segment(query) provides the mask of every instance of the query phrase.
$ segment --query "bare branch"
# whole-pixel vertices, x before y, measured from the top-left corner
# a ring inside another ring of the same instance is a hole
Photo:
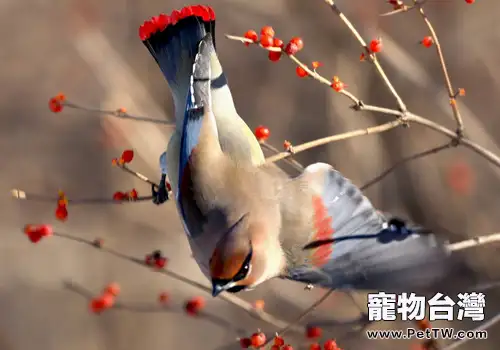
[[[452,143],[446,143],[446,144],[421,152],[412,155],[402,159],[384,171],[379,175],[364,185],[359,188],[363,191],[367,189],[380,181],[399,167],[414,160],[425,157],[429,155],[437,153],[448,148],[452,147]]]
[[[295,169],[300,172],[304,170],[304,166],[294,159],[290,157],[285,159],[285,161]],[[277,148],[265,142],[261,142],[261,147],[266,149],[276,154],[281,152],[277,149]]]
[[[96,108],[90,108],[76,104],[66,100],[60,102],[61,105],[70,108],[81,110],[88,112],[97,113],[110,116],[117,118],[124,119],[160,124],[170,127],[175,127],[175,123],[172,123],[168,121],[159,119],[146,117],[136,116],[130,114],[123,108],[118,109],[113,111],[109,110],[104,110]]]
[[[459,109],[457,105],[456,97],[456,93],[453,88],[449,75],[440,43],[439,39],[433,26],[423,10],[423,6],[416,1],[415,2],[416,6],[419,6],[419,12],[429,30],[434,42],[439,59],[440,64],[442,69],[445,82],[445,85],[447,89],[453,114],[457,124],[457,135],[459,136],[463,135],[464,127],[463,123]]]
[[[309,307],[305,310],[293,321],[284,327],[279,331],[277,333],[278,336],[282,336],[287,332],[290,330],[294,329],[294,327],[308,315],[313,311],[321,304],[335,291],[334,289],[330,289],[320,298],[316,301]],[[274,339],[269,339],[263,346],[263,347],[270,343]]]
[[[251,316],[274,326],[280,329],[287,327],[288,323],[279,319],[268,313],[262,310],[256,310],[253,305],[240,298],[233,294],[222,292],[219,297],[227,302],[244,310]],[[79,237],[59,232],[53,232],[54,237],[61,238],[84,244],[98,249],[114,256],[145,267],[149,269],[151,268],[145,264],[143,259],[139,259],[122,253],[111,248],[107,248],[105,245],[96,247],[95,242]],[[168,269],[165,268],[161,269],[154,269],[153,271],[160,273],[179,281],[187,284],[209,294],[212,294],[212,289],[204,285],[185,276]],[[303,332],[303,328],[298,326],[294,326],[289,328],[297,332]]]
[[[152,200],[153,196],[143,196],[132,199],[125,199],[119,200],[111,198],[93,198],[71,199],[67,199],[68,203],[73,205],[92,204],[117,204],[128,203]],[[26,192],[20,189],[11,189],[11,196],[16,199],[21,200],[25,200],[41,202],[56,203],[60,198],[51,196],[29,193]]]
[[[365,50],[370,62],[372,62],[375,67],[377,72],[380,76],[387,87],[396,100],[398,104],[400,111],[406,112],[407,108],[401,97],[399,95],[384,71],[377,58],[376,55],[371,52],[370,51],[366,43],[360,34],[354,26],[348,19],[340,10],[336,5],[334,0],[324,0],[330,7],[334,13],[336,13],[343,22],[352,33],[360,44]]]
[[[500,241],[500,233],[494,233],[488,235],[480,236],[470,239],[451,244],[448,245],[448,249],[451,251],[457,251],[479,246],[484,245],[491,243]]]
[[[294,146],[294,153],[297,153],[323,145],[334,142],[348,139],[361,136],[379,133],[387,131],[393,129],[397,127],[403,123],[403,121],[399,119],[383,124],[377,126],[361,129],[360,129],[315,140],[296,146]],[[282,152],[267,158],[266,161],[267,164],[275,162],[279,160],[287,158],[291,155],[289,152]]]

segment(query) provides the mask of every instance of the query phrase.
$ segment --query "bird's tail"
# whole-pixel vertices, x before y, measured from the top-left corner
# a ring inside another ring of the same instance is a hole
[[[194,61],[198,51],[199,43],[207,34],[211,34],[211,39],[215,48],[215,12],[209,7],[201,5],[183,7],[180,11],[175,10],[169,15],[162,14],[144,22],[139,29],[140,38],[158,64],[170,87],[174,101],[177,120],[183,117],[187,100]]]

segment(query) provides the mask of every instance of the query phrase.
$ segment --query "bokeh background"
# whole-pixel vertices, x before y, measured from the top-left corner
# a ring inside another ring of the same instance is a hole
[[[47,99],[62,90],[73,102],[108,109],[126,107],[131,113],[165,119],[171,118],[173,108],[168,87],[157,67],[138,38],[137,29],[146,18],[184,6],[183,1],[93,0],[4,0],[0,2],[0,32],[2,36],[0,79],[2,90],[0,97],[1,200],[0,291],[0,350],[44,350],[229,349],[238,348],[234,340],[242,329],[249,335],[258,328],[270,333],[277,328],[252,318],[242,310],[190,286],[80,244],[56,238],[33,246],[19,230],[28,221],[55,224],[55,229],[89,239],[103,237],[106,245],[138,258],[157,248],[170,257],[170,269],[206,284],[190,255],[173,203],[158,207],[149,203],[70,207],[70,218],[66,224],[55,223],[52,205],[12,201],[7,194],[12,187],[36,193],[53,194],[63,188],[70,198],[109,197],[116,191],[134,188],[146,196],[150,188],[112,167],[109,161],[131,146],[137,152],[133,167],[154,178],[158,175],[157,160],[168,139],[169,129],[158,125],[111,119],[71,109],[54,115],[47,108]],[[271,143],[280,146],[285,138],[296,143],[385,121],[388,117],[350,111],[348,101],[313,80],[296,78],[291,61],[268,62],[266,52],[224,39],[223,33],[239,34],[271,24],[283,39],[301,35],[306,45],[299,57],[305,61],[322,61],[325,76],[339,75],[349,86],[350,90],[369,103],[395,107],[395,103],[369,65],[358,61],[361,51],[353,37],[322,1],[262,0],[209,1],[218,15],[217,38],[219,51],[239,112],[252,128],[265,123],[272,131]],[[419,222],[454,240],[499,230],[498,202],[500,171],[466,149],[450,149],[401,167],[366,193],[378,208]],[[500,3],[492,0],[480,0],[471,6],[460,0],[429,0],[426,9],[440,36],[455,87],[464,87],[468,95],[459,102],[469,137],[499,154],[500,126],[496,101],[500,85],[498,41],[500,29],[497,19]],[[382,0],[338,0],[339,5],[367,38],[383,37],[384,49],[379,58],[410,110],[454,128],[435,51],[417,44],[428,33],[417,12],[384,18],[377,15],[391,8]],[[403,157],[446,142],[444,137],[418,126],[332,144],[296,156],[304,165],[319,161],[329,162],[360,186]],[[328,321],[324,338],[335,337],[344,349],[408,349],[414,342],[392,341],[369,341],[346,322],[357,317],[359,310],[344,294],[335,293],[302,323]],[[317,288],[309,292],[291,282],[275,281],[240,296],[250,302],[264,298],[267,310],[284,320],[291,320],[325,292]],[[139,306],[137,310],[113,310],[97,317],[89,313],[86,299],[64,287],[63,281],[72,281],[97,294],[107,282],[116,281],[122,286],[121,303]],[[469,250],[464,256],[481,281],[494,281],[499,278],[498,244]],[[191,318],[182,313],[182,301],[198,294],[208,298],[206,312],[216,318]],[[490,340],[467,343],[477,349],[497,349],[499,326],[490,329]],[[497,290],[487,292],[487,317],[494,316],[500,309]],[[154,305],[161,290],[171,293],[172,310],[162,310]],[[411,324],[377,323],[372,328],[406,328]],[[287,338],[297,346],[305,345],[302,335],[292,332]],[[478,325],[464,322],[453,326],[467,330]],[[366,307],[365,295],[355,295],[359,305]]]

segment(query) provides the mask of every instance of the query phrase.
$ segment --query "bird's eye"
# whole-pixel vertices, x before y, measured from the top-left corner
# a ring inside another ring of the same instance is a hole
[[[233,287],[226,290],[226,291],[230,293],[237,293],[241,291],[246,289],[248,287],[244,286],[235,286]]]
[[[236,275],[234,276],[233,281],[236,282],[242,280],[247,277],[248,274],[250,270],[252,255],[253,253],[252,248],[249,253],[245,259],[240,269]]]
[[[239,281],[243,279],[247,276],[250,269],[250,265],[251,264],[247,263],[245,264],[244,264],[237,274],[234,276],[233,281]]]

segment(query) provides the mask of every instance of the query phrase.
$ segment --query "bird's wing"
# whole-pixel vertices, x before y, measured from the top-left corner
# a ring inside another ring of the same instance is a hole
[[[306,168],[303,174],[289,182],[283,191],[282,208],[283,223],[282,228],[282,243],[290,265],[285,278],[332,288],[371,290],[412,290],[412,288],[425,288],[442,277],[447,271],[445,262],[448,254],[443,244],[438,243],[434,234],[403,234],[399,230],[391,231],[387,221],[372,205],[356,186],[328,164],[318,163]]]

